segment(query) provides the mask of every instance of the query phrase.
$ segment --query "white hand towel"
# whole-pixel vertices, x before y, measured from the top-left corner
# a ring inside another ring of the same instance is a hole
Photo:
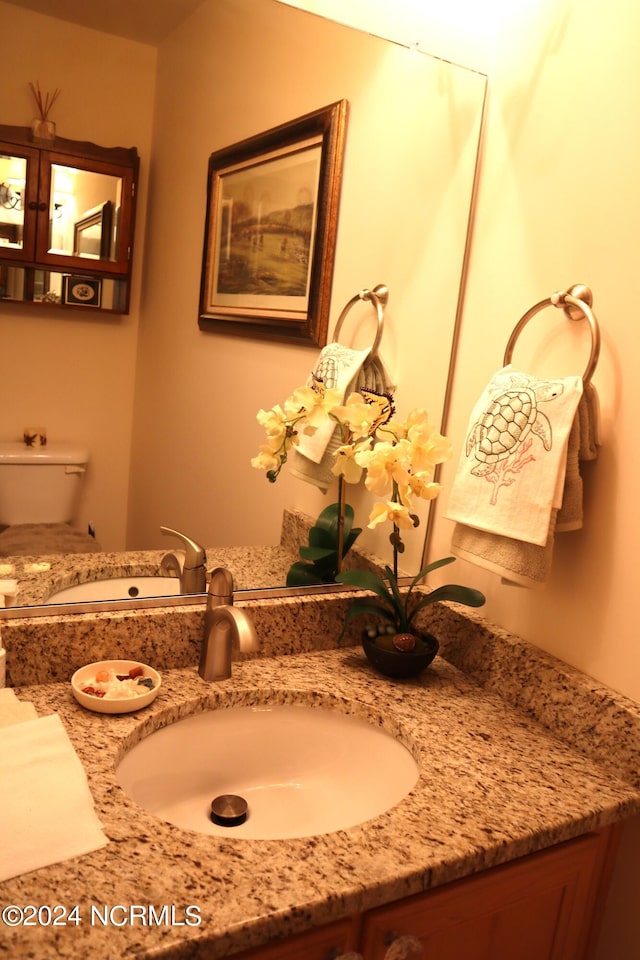
[[[58,715],[51,715],[0,729],[0,781],[2,785],[2,815],[0,819],[0,881],[101,848],[108,842],[96,815],[84,770]]]
[[[568,437],[582,392],[582,381],[579,376],[546,381],[518,371],[509,364],[494,375],[477,402],[471,415],[466,441],[466,448],[462,453],[448,503],[446,517],[473,528],[543,546],[548,542],[552,510],[560,508],[564,483]]]
[[[354,380],[370,352],[370,347],[363,350],[354,350],[334,341],[325,346],[321,352],[313,372],[307,383],[308,387],[320,379],[326,389],[340,389],[343,400],[350,383]],[[315,431],[313,435],[301,434],[297,448],[299,453],[315,463],[320,463],[336,427],[334,421],[328,421]]]
[[[4,688],[0,690],[0,727],[8,726],[28,720],[37,719],[37,713],[32,703],[20,701],[12,688]]]

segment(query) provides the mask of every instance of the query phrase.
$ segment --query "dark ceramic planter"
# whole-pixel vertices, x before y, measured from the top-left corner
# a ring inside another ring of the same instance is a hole
[[[431,664],[439,649],[439,644],[436,638],[429,634],[420,634],[415,647],[410,651],[403,652],[378,646],[375,640],[362,633],[362,645],[366,656],[377,671],[386,676],[397,679],[414,677],[418,675]]]

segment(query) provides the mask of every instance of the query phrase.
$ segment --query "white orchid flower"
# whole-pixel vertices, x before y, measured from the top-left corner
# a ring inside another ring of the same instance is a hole
[[[414,521],[405,505],[389,500],[383,502],[379,502],[375,504],[369,516],[368,528],[372,529],[381,524],[387,521],[399,528],[414,528]]]

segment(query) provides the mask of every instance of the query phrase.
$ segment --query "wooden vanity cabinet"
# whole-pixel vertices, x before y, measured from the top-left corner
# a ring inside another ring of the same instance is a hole
[[[366,960],[383,960],[393,937],[411,934],[418,937],[423,947],[424,960],[567,960],[583,960],[588,956],[593,920],[607,874],[610,834],[605,830],[582,837],[399,902],[372,911],[365,915],[360,951]]]
[[[336,960],[340,955],[357,949],[357,940],[359,925],[358,918],[348,918],[284,940],[275,941],[264,947],[257,948],[234,955],[233,960]]]
[[[588,960],[615,847],[615,827],[601,830],[437,888],[367,912],[350,920],[317,929],[297,937],[238,955],[238,960],[338,960],[340,953],[356,950],[367,960],[384,960],[395,938],[412,934],[419,938],[424,960]]]

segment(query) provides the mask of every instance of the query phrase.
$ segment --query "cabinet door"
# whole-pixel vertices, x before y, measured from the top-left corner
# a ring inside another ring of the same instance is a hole
[[[367,960],[383,960],[394,938],[401,935],[413,935],[419,939],[425,960],[544,960],[577,960],[585,956],[594,906],[603,869],[610,834],[605,830],[518,860],[366,914],[360,951]]]
[[[82,156],[76,157],[43,149],[40,160],[36,262],[66,272],[98,271],[103,274],[128,275],[131,251],[134,184],[134,167]]]
[[[39,151],[26,146],[0,142],[0,257],[5,261],[23,262],[33,260],[35,254],[36,232],[36,223],[38,211],[38,177]]]
[[[336,960],[340,954],[355,949],[354,945],[358,923],[354,918],[341,921],[283,940],[275,941],[270,944],[234,956],[234,960]]]

